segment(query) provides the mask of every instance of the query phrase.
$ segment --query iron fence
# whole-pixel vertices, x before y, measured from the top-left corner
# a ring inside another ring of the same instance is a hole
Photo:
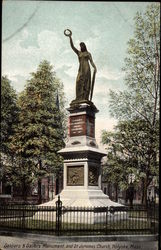
[[[116,234],[114,235],[127,234],[125,235],[134,234],[154,234],[158,233],[158,206],[155,204],[151,204],[147,206],[133,206],[132,208],[127,206],[113,207],[64,207],[59,197],[55,207],[48,206],[16,205],[0,206],[0,228],[2,229],[41,232],[49,234],[60,235],[109,235]]]

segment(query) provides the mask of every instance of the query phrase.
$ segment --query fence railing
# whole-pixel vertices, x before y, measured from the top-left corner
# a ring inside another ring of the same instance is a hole
[[[16,205],[0,206],[0,228],[10,230],[8,229],[15,230],[31,231],[38,232],[43,231],[44,233],[58,235],[95,235],[130,234],[154,234],[158,233],[158,207],[154,204],[148,205],[148,207],[142,206],[133,206],[132,208],[127,206],[119,207],[64,207],[59,197],[55,207],[48,206]]]

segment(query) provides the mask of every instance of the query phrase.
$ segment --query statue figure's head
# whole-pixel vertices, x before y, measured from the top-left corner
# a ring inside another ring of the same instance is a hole
[[[84,42],[81,42],[80,44],[81,52],[87,51],[87,50],[86,46]]]

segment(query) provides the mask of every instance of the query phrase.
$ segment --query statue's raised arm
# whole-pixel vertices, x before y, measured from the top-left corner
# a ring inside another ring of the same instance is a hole
[[[72,38],[72,34],[71,30],[67,29],[64,31],[65,36],[68,36],[70,40],[70,43],[71,47],[76,54],[78,55],[78,51],[74,46]],[[67,34],[67,32],[68,32],[68,33]]]
[[[94,85],[95,79],[95,75],[97,71],[96,67],[94,63],[91,55],[87,50],[85,43],[83,42],[80,43],[80,51],[74,46],[72,38],[72,34],[71,30],[67,29],[64,32],[65,35],[69,37],[71,47],[76,54],[77,54],[79,61],[79,65],[78,74],[76,80],[76,99],[71,102],[74,104],[82,103],[84,102],[88,103],[91,102],[93,94]],[[90,63],[94,69],[92,80],[91,82],[91,71],[89,63],[90,61]]]

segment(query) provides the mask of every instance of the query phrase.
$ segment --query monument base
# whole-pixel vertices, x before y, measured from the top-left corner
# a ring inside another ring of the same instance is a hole
[[[70,223],[74,222],[79,223],[103,223],[107,222],[107,216],[110,223],[110,219],[112,216],[112,221],[126,218],[126,214],[123,210],[115,209],[118,211],[109,211],[109,207],[124,207],[121,204],[111,201],[107,195],[105,195],[101,189],[101,163],[102,157],[106,156],[107,153],[99,149],[95,138],[95,115],[98,111],[96,107],[90,102],[84,101],[78,102],[74,100],[68,109],[70,113],[69,118],[69,133],[68,140],[65,147],[58,152],[64,157],[63,186],[64,188],[60,194],[60,199],[64,208],[62,210],[62,221]],[[52,211],[53,212],[38,212],[39,217],[43,220],[48,220],[55,221],[56,217],[56,212]],[[58,199],[58,194],[53,200],[39,206],[49,206],[56,207],[56,203]],[[89,214],[87,209],[91,209]]]
[[[118,212],[114,212],[106,211],[105,210],[111,207],[125,207],[118,203],[111,201],[108,196],[103,193],[101,189],[97,187],[91,187],[85,190],[85,189],[75,188],[77,187],[64,189],[59,195],[62,202],[63,207],[67,208],[67,211],[62,213],[62,222],[75,223],[91,224],[100,223],[107,223],[107,221],[112,222],[119,220],[123,220],[127,219],[127,213],[123,211]],[[52,221],[56,221],[56,212],[51,212],[38,212],[34,215],[34,219],[38,218],[42,220]],[[45,207],[45,206],[50,207],[56,207],[56,203],[58,200],[58,196],[57,194],[53,200],[46,203],[39,205]],[[91,209],[90,214],[85,210]],[[70,212],[70,208],[75,209],[71,211]],[[78,207],[78,212],[77,210]]]
[[[66,206],[75,207],[86,207],[84,208],[91,207],[112,207],[110,206],[119,207],[124,205],[111,201],[108,196],[104,194],[102,190],[97,186],[93,187],[90,187],[87,189],[82,188],[78,187],[67,187],[67,188],[62,190],[62,191],[59,195],[62,202],[62,205],[66,207]],[[42,204],[42,206],[55,206],[58,199],[58,195],[57,194],[53,200],[46,203]]]

